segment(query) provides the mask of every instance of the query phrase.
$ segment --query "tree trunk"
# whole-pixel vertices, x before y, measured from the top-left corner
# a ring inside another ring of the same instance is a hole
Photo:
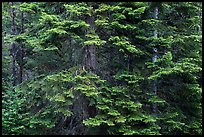
[[[86,71],[94,73],[96,74],[96,46],[92,44],[93,45],[86,45],[84,55],[84,59],[83,63]],[[83,94],[79,99],[83,102],[80,106],[82,106],[83,110],[82,108],[81,114],[83,115],[83,120],[86,119],[92,115],[96,115],[97,113],[96,108],[92,108],[89,106],[88,105],[89,103],[87,97],[86,98]],[[95,19],[94,15],[90,16],[87,16],[86,20],[85,21],[91,26],[87,29],[86,34],[87,34],[91,33],[95,31],[95,27],[94,20]],[[82,131],[81,131],[82,133],[80,134],[87,134],[88,131],[89,133],[89,128],[84,126],[85,125],[81,125],[81,127],[80,127]],[[94,5],[89,5],[92,6]],[[95,114],[93,113],[96,112]]]
[[[20,61],[19,68],[20,66],[19,72],[20,70],[19,74],[20,73],[19,75],[20,79],[19,77],[19,82],[22,83],[23,79],[23,64],[24,50],[23,43],[20,47],[20,52],[21,50],[20,54],[21,53],[20,57]],[[25,32],[24,31],[24,23],[23,25],[24,21],[24,19],[23,10],[21,13],[21,33]]]
[[[157,80],[155,80],[157,79],[153,80],[152,89],[153,94],[156,96],[157,94]],[[153,47],[153,51],[154,53],[153,54],[152,61],[154,64],[157,60],[157,48],[155,47]],[[154,19],[158,19],[158,7],[157,4],[154,8]],[[153,104],[153,112],[156,112],[157,110],[157,106],[154,102]],[[153,34],[156,39],[158,37],[158,33],[156,29],[154,30],[154,34]]]
[[[15,54],[16,47],[15,43],[12,42],[11,45],[11,51],[12,59],[11,57],[12,62],[11,60],[12,64],[12,68],[13,82],[13,86],[17,85],[16,84],[16,69],[15,60],[16,52]],[[14,18],[15,20],[14,13],[14,9],[15,8],[11,7],[11,13],[12,23],[11,34],[14,35],[15,35],[15,21]],[[11,2],[11,6],[15,5],[14,4],[14,2]]]
[[[96,49],[95,45],[86,45],[85,49],[84,58],[84,66],[87,71],[94,73],[96,72]],[[94,22],[94,17],[92,16],[88,16],[86,20],[86,24],[87,22],[90,26],[91,27],[87,30],[87,34],[91,31],[93,31],[95,27]]]

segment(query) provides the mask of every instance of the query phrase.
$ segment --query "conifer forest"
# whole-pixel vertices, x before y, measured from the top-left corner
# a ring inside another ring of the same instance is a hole
[[[2,2],[2,135],[8,135],[202,135],[202,2]]]

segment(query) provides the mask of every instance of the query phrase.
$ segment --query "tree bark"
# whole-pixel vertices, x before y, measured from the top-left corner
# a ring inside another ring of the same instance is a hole
[[[85,46],[84,59],[83,64],[85,68],[88,72],[91,72],[96,74],[96,46],[92,44],[93,45],[87,45]],[[92,115],[96,115],[97,114],[97,110],[96,108],[92,108],[89,106],[88,105],[89,103],[87,97],[86,97],[82,95],[81,98],[79,98],[83,103],[81,104],[82,108],[82,110],[81,112],[83,116],[83,120],[91,116]],[[93,14],[91,15],[93,16],[87,16],[85,22],[91,26],[86,30],[86,34],[89,34],[95,31],[95,26],[94,22],[95,18]],[[88,128],[83,125],[80,126],[82,127],[80,127],[82,131],[81,131],[82,133],[80,134],[87,134],[87,133],[89,130],[89,128]],[[88,5],[92,6],[93,8],[93,4],[88,3]],[[95,114],[94,113],[95,111]]]
[[[84,65],[86,70],[90,72],[95,73],[96,71],[96,49],[95,45],[86,45],[85,49],[84,58]],[[88,16],[86,19],[86,24],[87,22],[90,26],[91,27],[87,30],[87,34],[91,31],[93,31],[95,27],[94,22],[94,16]]]
[[[19,68],[20,66],[19,73],[19,78],[20,76],[19,81],[21,84],[23,80],[23,64],[24,50],[23,43],[20,47],[21,53],[20,57],[20,61]],[[21,15],[21,33],[25,32],[24,31],[24,23],[23,25],[24,21],[24,15],[22,10]]]
[[[11,57],[12,62],[11,60],[12,64],[12,68],[13,82],[13,86],[17,85],[16,84],[16,67],[15,60],[16,52],[15,54],[16,46],[14,42],[12,42],[11,45],[11,51],[12,59]],[[15,8],[11,7],[11,15],[12,21],[11,34],[14,35],[15,35],[15,20],[14,9]],[[11,6],[15,5],[14,4],[14,2],[11,2]]]
[[[152,91],[155,96],[157,95],[157,80],[155,80],[157,79],[153,80],[152,87]],[[157,60],[157,52],[158,52],[156,47],[153,47],[153,51],[154,53],[153,54],[152,61],[154,64]],[[158,7],[159,6],[155,5],[154,10],[154,17],[153,15],[154,19],[158,19]],[[157,28],[156,30],[155,28],[153,35],[156,39],[158,36]],[[157,104],[153,103],[153,112],[156,112],[157,110]]]

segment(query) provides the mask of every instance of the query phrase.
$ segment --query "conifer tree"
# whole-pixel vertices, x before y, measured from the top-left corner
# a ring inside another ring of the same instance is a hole
[[[202,5],[198,2],[100,2],[21,2],[15,2],[9,3],[3,2],[2,15],[2,37],[3,41],[2,46],[2,78],[3,82],[2,105],[2,120],[3,134],[28,135],[97,135],[101,134],[110,135],[202,135],[202,79],[201,75],[202,69],[202,49],[201,44],[202,32],[201,15]],[[13,43],[11,55],[8,54],[12,42]],[[11,70],[6,68],[12,63]]]

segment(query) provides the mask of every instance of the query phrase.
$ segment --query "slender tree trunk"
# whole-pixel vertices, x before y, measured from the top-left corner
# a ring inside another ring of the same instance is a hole
[[[19,82],[22,83],[23,79],[23,64],[24,50],[23,43],[20,47],[21,52],[19,53],[21,53],[20,58],[20,65],[19,63],[20,70],[19,68],[20,73],[20,77]],[[24,23],[23,25],[24,21],[24,15],[22,10],[21,15],[21,33],[25,32],[24,31]]]
[[[157,94],[157,80],[155,80],[157,79],[153,80],[152,87],[153,94],[156,96]],[[154,53],[152,59],[152,61],[154,64],[157,60],[157,52],[158,52],[156,47],[153,47],[153,51]],[[154,9],[154,19],[158,19],[158,6],[156,5]],[[153,112],[156,112],[157,110],[157,106],[154,102],[153,104]],[[158,33],[156,29],[154,30],[154,34],[153,34],[156,39],[158,37]]]
[[[12,64],[12,68],[13,82],[13,86],[17,85],[16,84],[16,69],[15,60],[15,56],[16,52],[15,54],[16,47],[15,43],[12,42],[11,45],[11,51],[12,59],[11,57],[12,62],[11,60]],[[11,7],[11,13],[12,23],[11,34],[14,35],[15,35],[15,20],[14,9],[15,8]],[[11,2],[11,6],[15,5],[14,4],[14,2]]]
[[[131,54],[129,54],[128,57],[128,70],[129,72],[133,72],[133,66],[132,68],[133,58]]]
[[[199,30],[198,30],[202,35],[202,8],[200,10],[199,18],[201,18],[199,26]],[[202,7],[202,1],[200,4],[201,6]]]

